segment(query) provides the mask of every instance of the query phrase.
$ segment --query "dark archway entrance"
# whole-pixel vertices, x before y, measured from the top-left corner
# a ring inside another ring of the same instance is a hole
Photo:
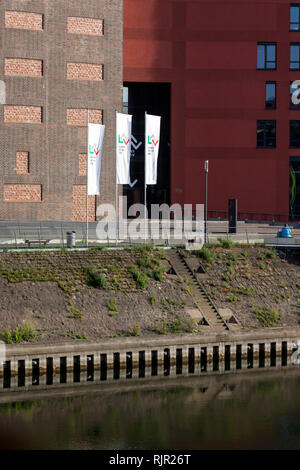
[[[133,115],[132,128],[132,144],[131,163],[130,170],[132,183],[137,180],[136,184],[132,188],[128,185],[123,185],[123,194],[127,197],[128,207],[134,203],[144,203],[144,154],[145,110],[149,114],[157,115],[161,116],[161,127],[160,144],[158,160],[158,171],[157,184],[147,186],[147,206],[149,210],[151,204],[160,204],[165,203],[169,204],[170,200],[170,97],[171,87],[169,83],[150,83],[124,82],[124,93],[123,112]]]

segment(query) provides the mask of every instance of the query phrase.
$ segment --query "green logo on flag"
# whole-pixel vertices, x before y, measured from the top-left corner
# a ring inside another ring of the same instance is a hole
[[[126,140],[126,136],[124,135],[120,136],[119,134],[118,136],[118,143],[128,145],[129,141],[129,139]]]
[[[155,146],[157,145],[159,141],[157,138],[157,141],[154,135],[150,136],[152,137],[148,136],[148,143],[149,145],[153,144]]]

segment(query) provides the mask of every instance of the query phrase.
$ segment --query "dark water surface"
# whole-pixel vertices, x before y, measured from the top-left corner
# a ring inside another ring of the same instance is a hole
[[[125,389],[120,382],[105,390],[93,386],[82,395],[80,389],[64,391],[65,396],[36,398],[29,391],[25,401],[16,401],[0,404],[1,448],[56,449],[236,449],[300,449],[300,369],[280,371],[225,375],[206,377],[183,378],[171,381],[164,380],[146,385],[136,384],[132,390]]]

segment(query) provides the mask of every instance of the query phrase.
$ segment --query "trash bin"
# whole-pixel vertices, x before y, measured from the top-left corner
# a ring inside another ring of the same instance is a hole
[[[67,232],[67,247],[70,248],[76,246],[76,232],[74,231],[70,232]]]

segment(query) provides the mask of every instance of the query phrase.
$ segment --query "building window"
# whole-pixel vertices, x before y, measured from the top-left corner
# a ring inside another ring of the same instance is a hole
[[[264,70],[272,70],[276,69],[276,43],[258,43],[257,48],[257,69]]]
[[[292,43],[294,44],[290,44],[290,69],[295,70],[299,70],[300,68],[300,43]]]
[[[126,115],[128,112],[128,105],[129,95],[129,91],[128,87],[123,87],[123,111]]]
[[[266,92],[265,105],[266,109],[276,109],[276,82],[266,82]]]
[[[300,120],[291,120],[290,123],[290,147],[296,148],[300,148]]]
[[[290,7],[290,31],[300,31],[300,4],[292,4]]]
[[[290,108],[293,109],[300,109],[300,80],[290,81]]]
[[[258,120],[257,123],[257,147],[262,148],[272,148],[276,147],[276,121],[274,120]]]

